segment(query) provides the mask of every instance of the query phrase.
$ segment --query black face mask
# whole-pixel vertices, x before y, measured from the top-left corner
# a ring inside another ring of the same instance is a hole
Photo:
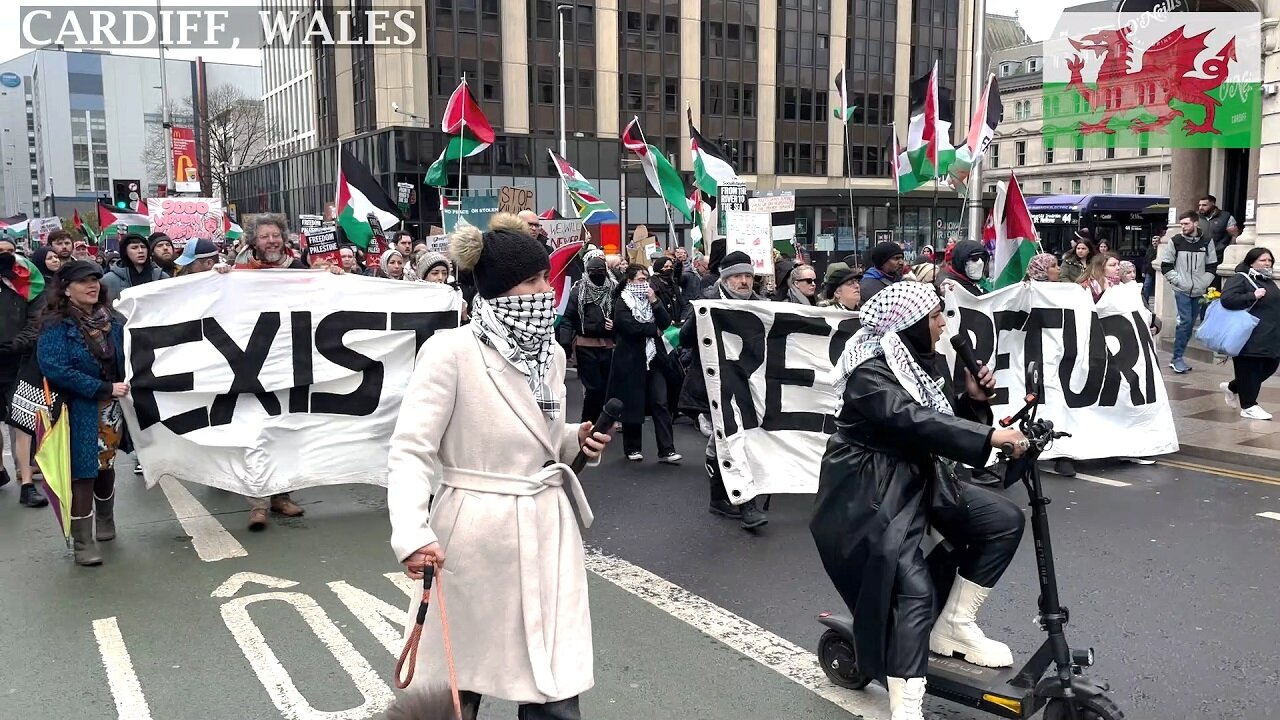
[[[930,329],[930,319],[927,315],[905,330],[899,332],[899,336],[905,343],[926,372],[931,372],[932,363],[936,357],[936,353]]]
[[[0,275],[7,277],[11,277],[16,263],[16,256],[12,253],[0,253]]]
[[[607,274],[607,270],[593,270],[588,273],[588,276],[592,282],[598,285],[602,285],[606,282]]]

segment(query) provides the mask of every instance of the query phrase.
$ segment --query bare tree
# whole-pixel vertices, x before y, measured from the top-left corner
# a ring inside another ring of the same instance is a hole
[[[199,156],[202,194],[209,197],[224,197],[231,171],[260,163],[268,159],[267,144],[269,129],[261,101],[247,96],[236,86],[222,85],[208,90],[206,104],[199,108],[190,96],[171,106],[170,113],[173,125],[190,127],[194,118],[201,129],[196,138]],[[166,176],[166,163],[170,161],[164,150],[165,144],[161,126],[153,126],[148,135],[144,156],[148,178],[153,184]]]

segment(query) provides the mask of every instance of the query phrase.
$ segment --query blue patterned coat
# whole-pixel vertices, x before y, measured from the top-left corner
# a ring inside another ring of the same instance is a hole
[[[101,366],[89,349],[79,329],[71,319],[46,326],[40,333],[37,344],[37,358],[41,371],[53,389],[66,401],[70,412],[70,440],[72,477],[78,479],[97,478],[98,468],[99,401],[111,397],[111,384],[101,379]],[[118,319],[112,318],[111,335],[116,351],[117,380],[122,379],[124,365],[122,325]]]

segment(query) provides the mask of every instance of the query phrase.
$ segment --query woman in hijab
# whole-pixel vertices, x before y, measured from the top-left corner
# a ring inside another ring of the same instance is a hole
[[[471,272],[478,288],[471,325],[437,332],[424,343],[420,355],[433,361],[416,365],[406,390],[388,455],[388,505],[392,529],[391,546],[411,577],[420,579],[427,564],[434,566],[448,596],[449,621],[454,642],[452,666],[445,665],[439,603],[431,602],[418,646],[421,662],[408,693],[428,695],[447,682],[454,669],[466,717],[474,717],[484,694],[520,704],[519,717],[546,720],[580,719],[578,696],[593,687],[592,638],[584,552],[574,505],[587,528],[593,519],[577,476],[568,466],[581,448],[595,460],[611,438],[592,431],[591,423],[565,423],[565,356],[554,341],[555,301],[547,252],[515,215],[495,214],[486,233],[465,224],[451,238],[451,253],[460,271]],[[422,589],[419,585],[411,605],[416,607]]]
[[[587,260],[585,275],[571,290],[560,326],[561,344],[569,346],[575,354],[578,376],[583,388],[582,421],[593,421],[599,417],[606,399],[613,351],[615,346],[613,312],[614,295],[617,283],[609,269],[602,253]]]
[[[1019,457],[1030,444],[1017,429],[992,429],[987,393],[996,383],[985,366],[976,380],[966,372],[964,392],[952,392],[945,364],[934,348],[945,326],[938,296],[928,284],[906,281],[884,288],[861,309],[862,328],[849,340],[837,368],[842,405],[837,412],[837,429],[824,455],[810,528],[826,570],[853,615],[858,663],[862,671],[887,683],[893,720],[921,720],[929,651],[949,656],[959,652],[968,662],[988,667],[1012,666],[1012,654],[1005,644],[987,638],[974,622],[976,613],[1016,553],[1024,523],[1022,511],[1009,499],[979,487],[958,482],[948,468],[950,460],[982,468],[991,450],[1009,442]],[[959,572],[935,624],[934,584],[921,547],[928,525],[941,532],[958,551]]]
[[[102,270],[95,262],[70,260],[59,269],[37,345],[37,361],[52,390],[67,401],[70,415],[71,529],[75,564],[89,566],[103,563],[96,541],[112,541],[116,535],[114,519],[115,456],[124,432],[124,418],[118,402],[130,389],[124,378],[123,332],[121,320],[110,311],[109,296],[101,282]]]
[[[654,260],[652,265],[653,271],[650,277],[650,285],[669,316],[673,324],[679,325],[684,315],[685,309],[685,303],[680,290],[679,281],[675,274],[675,268],[676,264],[673,258],[662,256]]]
[[[389,278],[395,280],[406,280],[404,256],[396,249],[392,248],[384,252],[379,261],[379,277]]]
[[[1127,284],[1136,282],[1137,274],[1136,267],[1132,261],[1122,260],[1119,263],[1119,279],[1121,284]]]
[[[1041,253],[1033,256],[1029,261],[1027,268],[1027,280],[1038,282],[1058,282],[1061,271],[1057,257],[1050,253]]]
[[[44,276],[46,291],[50,288],[57,272],[61,266],[62,262],[58,255],[48,246],[39,246],[32,255],[32,261]]]
[[[649,283],[648,269],[642,265],[633,264],[628,266],[624,274],[624,282],[615,289],[612,304],[615,344],[609,378],[607,397],[620,399],[623,404],[623,448],[628,460],[635,462],[643,461],[642,434],[645,418],[652,416],[659,463],[678,464],[683,458],[675,450],[667,385],[669,354],[665,349],[663,331],[671,325],[671,318]]]

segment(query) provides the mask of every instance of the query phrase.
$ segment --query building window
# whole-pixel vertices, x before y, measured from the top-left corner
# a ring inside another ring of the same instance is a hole
[[[997,169],[1000,165],[1000,144],[994,142],[990,147],[990,152],[991,166]]]
[[[797,147],[795,143],[787,142],[781,143],[781,151],[782,159],[779,172],[785,174],[796,174],[797,170]]]
[[[594,86],[594,70],[579,70],[577,73],[577,86],[578,106],[582,108],[593,108],[595,103]]]
[[[1016,165],[1020,167],[1025,166],[1026,162],[1026,141],[1017,141],[1015,144],[1015,153]]]
[[[999,70],[1000,77],[1007,77],[1013,74],[1017,66],[1016,63],[1011,63],[1007,62],[1000,65]]]
[[[1042,194],[1047,195],[1052,194],[1052,183],[1048,181],[1041,182],[1041,190]]]
[[[1073,179],[1071,182],[1071,194],[1077,195],[1081,194],[1081,180],[1077,179]]]
[[[997,185],[991,184],[986,187],[987,188],[986,192],[992,194],[996,193],[997,189]]]
[[[1138,153],[1139,157],[1147,157],[1149,154],[1149,136],[1146,134],[1142,134],[1139,139]]]
[[[1027,72],[1032,73],[1040,71],[1042,64],[1042,59],[1038,57],[1033,57],[1026,60]]]
[[[1103,194],[1113,194],[1114,190],[1114,179],[1109,177],[1102,179],[1103,189]]]
[[[555,81],[555,70],[550,67],[537,67],[537,102],[546,105],[551,105],[555,104],[557,83]]]
[[[671,113],[676,112],[678,108],[678,82],[674,79],[669,78],[664,81],[664,108],[666,112]],[[737,101],[736,93],[737,87],[735,84],[731,89],[731,106],[736,105]]]
[[[1147,179],[1145,175],[1137,175],[1135,178],[1135,193],[1141,195],[1147,194]]]
[[[1050,144],[1045,144],[1045,160],[1046,164],[1053,163],[1054,159],[1054,147]]]
[[[500,76],[501,64],[496,61],[482,62],[482,68],[481,99],[487,101],[501,101],[501,89]]]
[[[1081,162],[1085,160],[1085,154],[1083,141],[1082,137],[1077,136],[1074,152],[1074,160],[1077,162]]]
[[[1116,155],[1115,135],[1111,135],[1107,138],[1105,150],[1105,159],[1115,159]]]

